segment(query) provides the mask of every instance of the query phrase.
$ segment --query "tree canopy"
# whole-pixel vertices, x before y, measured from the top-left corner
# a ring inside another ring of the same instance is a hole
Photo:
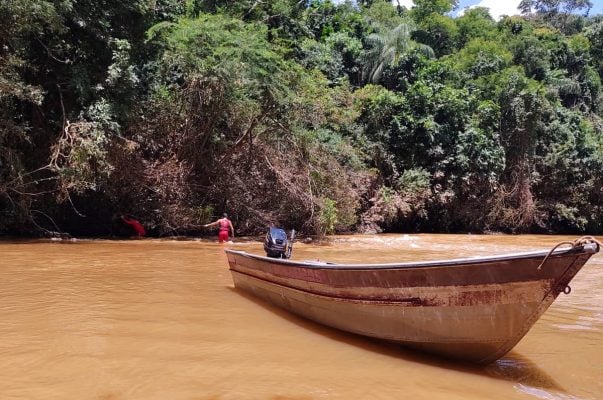
[[[456,0],[416,0],[410,10],[385,0],[334,2],[330,0],[224,1],[196,0],[79,1],[71,0],[8,0],[0,3],[0,234],[35,234],[114,235],[122,232],[118,216],[130,213],[142,221],[153,235],[199,234],[202,225],[223,211],[230,212],[240,233],[258,233],[274,223],[318,235],[340,232],[420,231],[439,232],[601,232],[603,204],[603,110],[601,103],[603,68],[603,24],[600,16],[589,16],[592,1],[521,1],[522,15],[494,20],[485,8],[471,8],[455,18]]]

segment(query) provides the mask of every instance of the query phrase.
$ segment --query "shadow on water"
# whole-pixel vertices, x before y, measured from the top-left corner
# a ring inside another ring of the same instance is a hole
[[[400,359],[409,362],[420,363],[431,366],[508,381],[527,386],[560,392],[565,391],[557,382],[530,360],[519,354],[512,351],[502,358],[493,363],[486,365],[478,365],[460,361],[450,360],[406,348],[401,345],[350,333],[326,326],[279,308],[262,299],[256,297],[234,287],[227,288],[282,318],[303,328],[330,339],[355,346],[365,350]]]

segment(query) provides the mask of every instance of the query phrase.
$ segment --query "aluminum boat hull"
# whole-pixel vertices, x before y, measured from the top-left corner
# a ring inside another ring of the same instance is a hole
[[[567,250],[554,251],[546,260],[542,268],[538,268],[548,252],[537,252],[487,257],[415,263],[381,264],[337,264],[274,259],[231,250],[226,251],[235,287],[298,315],[331,327],[366,336],[399,343],[405,346],[447,357],[483,364],[492,362],[504,355],[520,341],[561,292],[566,291],[571,280],[591,256],[599,250],[598,244],[590,243]]]

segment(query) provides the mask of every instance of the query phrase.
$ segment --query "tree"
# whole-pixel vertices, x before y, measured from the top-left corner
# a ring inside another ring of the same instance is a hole
[[[432,13],[423,19],[420,24],[418,29],[413,32],[413,39],[432,48],[437,56],[440,57],[444,55],[453,53],[457,47],[458,37],[458,28],[453,19],[448,16]]]
[[[375,83],[378,82],[385,68],[395,65],[399,62],[402,55],[412,50],[417,49],[427,56],[432,57],[434,52],[427,46],[419,44],[413,41],[410,36],[410,27],[406,24],[400,24],[396,28],[379,33],[370,34],[367,38],[367,43],[369,47],[364,56],[364,76],[367,81]]]
[[[458,45],[460,49],[473,39],[479,38],[490,39],[494,39],[496,35],[496,24],[492,17],[491,17],[487,8],[479,7],[466,9],[463,15],[455,19],[455,22],[458,27]]]
[[[501,189],[502,201],[501,209],[507,209],[503,214],[503,223],[518,231],[527,231],[537,220],[537,205],[533,190],[534,170],[534,156],[538,139],[539,125],[548,105],[545,98],[542,84],[525,77],[522,71],[515,68],[509,68],[500,74],[500,84],[498,90],[498,99],[501,115],[501,122],[500,126],[501,138],[505,151],[506,164],[504,182],[505,186]]]
[[[571,14],[579,10],[587,9],[585,10],[586,15],[593,5],[591,0],[522,0],[518,7],[523,15],[528,15],[534,12],[545,15],[552,15],[560,13]]]
[[[589,39],[590,45],[590,51],[592,56],[592,60],[595,61],[595,66],[598,70],[600,78],[603,79],[603,22],[599,22],[589,26],[586,30],[585,35]]]
[[[414,6],[411,10],[411,14],[412,18],[420,24],[422,22],[428,17],[433,14],[444,15],[455,9],[458,5],[459,1],[457,0],[413,0]]]
[[[553,26],[568,35],[578,33],[583,29],[584,23],[584,18],[577,14],[578,10],[584,10],[585,17],[593,6],[591,0],[522,0],[518,8],[520,9],[523,15],[535,17]]]

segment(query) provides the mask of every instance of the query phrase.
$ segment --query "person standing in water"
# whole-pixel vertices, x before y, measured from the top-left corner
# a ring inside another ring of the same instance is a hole
[[[234,229],[232,222],[228,218],[228,214],[224,212],[223,217],[214,222],[208,224],[202,225],[205,227],[219,226],[218,241],[222,243],[229,240],[229,230],[232,234],[232,239],[235,236]]]

